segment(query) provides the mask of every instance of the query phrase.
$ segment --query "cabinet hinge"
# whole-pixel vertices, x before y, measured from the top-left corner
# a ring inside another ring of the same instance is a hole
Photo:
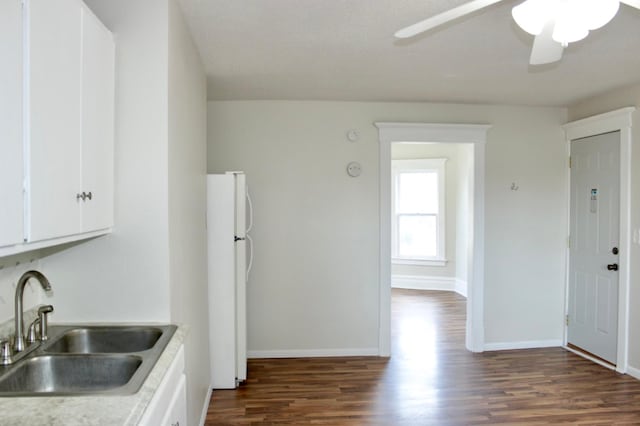
[[[565,319],[566,326],[569,326],[569,316],[570,315],[566,314]]]

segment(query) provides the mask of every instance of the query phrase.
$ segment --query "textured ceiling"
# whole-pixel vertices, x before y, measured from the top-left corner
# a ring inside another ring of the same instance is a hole
[[[397,41],[392,34],[398,29],[466,2],[462,0],[179,0],[202,56],[208,78],[208,96],[210,100],[238,100],[261,99],[375,101],[419,101],[564,106],[611,89],[640,82],[640,11],[623,5],[614,20],[582,41],[569,45],[560,63],[536,67],[529,66],[528,61],[533,38],[518,28],[510,16],[512,7],[521,1],[507,0],[446,26],[409,40]]]

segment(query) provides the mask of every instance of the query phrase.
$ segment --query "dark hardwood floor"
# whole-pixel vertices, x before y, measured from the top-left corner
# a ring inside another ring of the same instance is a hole
[[[474,354],[464,350],[465,299],[453,293],[404,290],[393,290],[392,321],[392,357],[388,359],[368,357],[296,359],[258,359],[249,361],[249,379],[238,390],[213,391],[205,425],[329,424],[340,425],[554,425],[563,424],[592,425],[640,425],[640,382],[590,362],[560,348],[493,352]]]

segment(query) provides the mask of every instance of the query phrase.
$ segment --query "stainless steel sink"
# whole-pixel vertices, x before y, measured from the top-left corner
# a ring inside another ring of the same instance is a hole
[[[90,392],[103,392],[124,386],[129,382],[142,363],[141,357],[130,355],[107,356],[101,355],[91,356],[83,355],[67,356],[46,355],[31,357],[18,365],[0,381],[0,392],[8,392],[27,395],[36,393],[79,394]]]
[[[163,330],[155,327],[85,327],[73,329],[66,332],[45,348],[45,351],[55,353],[125,353],[145,351],[153,347],[163,334]]]
[[[46,396],[103,394],[124,395],[136,393],[140,388],[177,328],[173,325],[154,326],[50,326],[50,340],[41,344],[22,359],[9,366],[0,366],[0,397],[17,396]]]

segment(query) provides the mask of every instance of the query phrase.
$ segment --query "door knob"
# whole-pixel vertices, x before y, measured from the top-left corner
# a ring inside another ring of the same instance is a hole
[[[618,269],[618,264],[616,263],[612,264],[609,264],[607,265],[607,269],[610,271],[617,271]]]

